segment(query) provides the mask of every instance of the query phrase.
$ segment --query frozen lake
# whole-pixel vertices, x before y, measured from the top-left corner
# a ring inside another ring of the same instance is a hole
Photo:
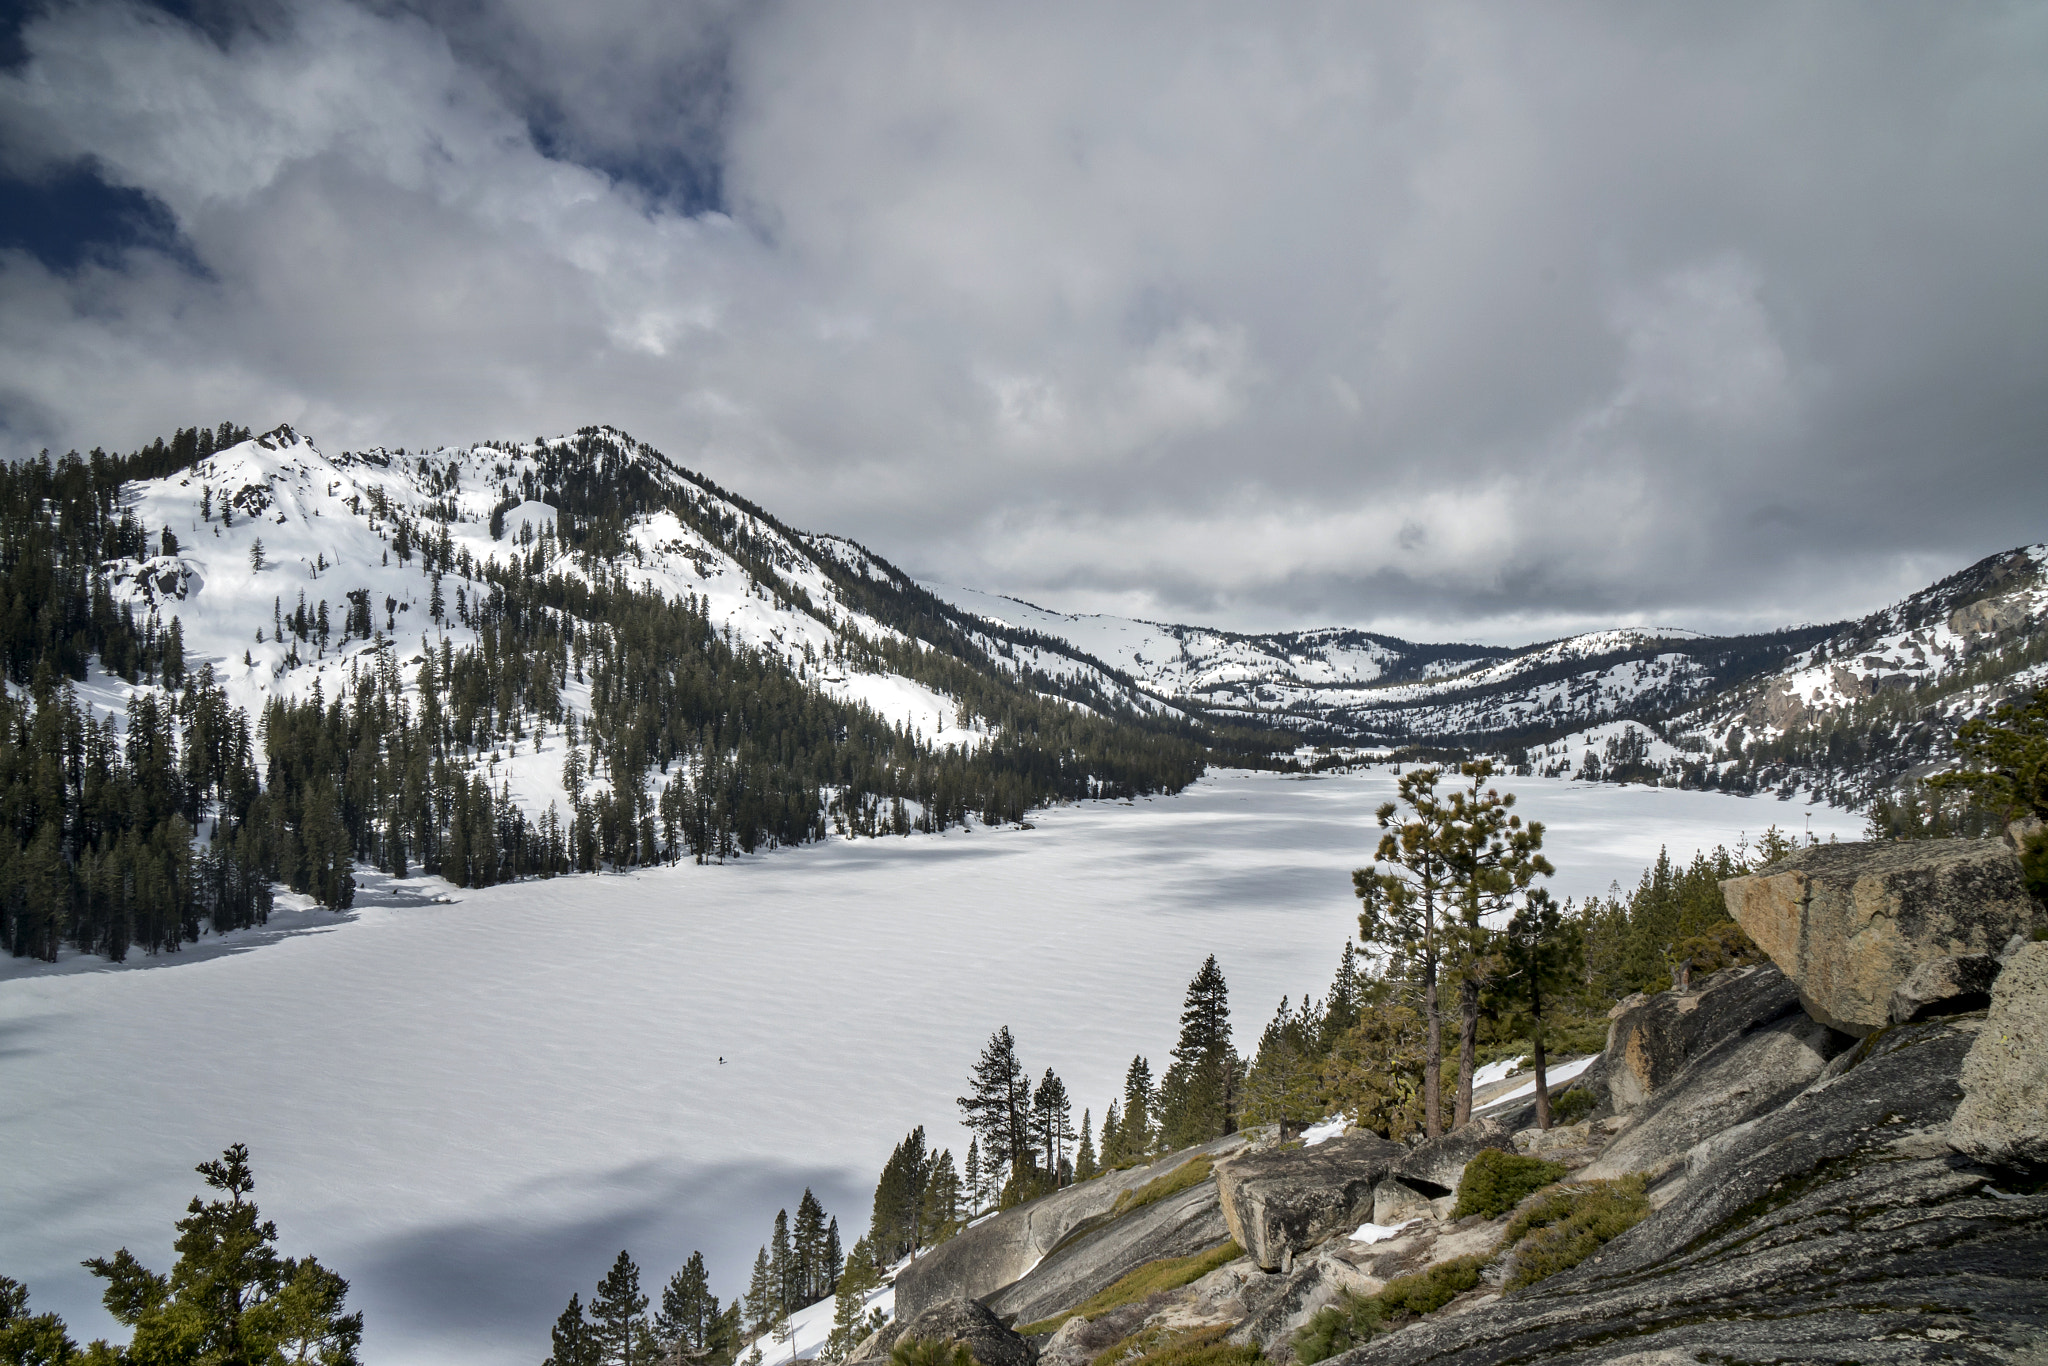
[[[776,1212],[812,1186],[851,1243],[866,1227],[873,1179],[892,1146],[914,1123],[964,1155],[953,1102],[986,1035],[1008,1023],[1034,1076],[1051,1065],[1098,1121],[1134,1051],[1163,1072],[1186,982],[1213,951],[1229,979],[1239,1046],[1248,1049],[1282,993],[1323,992],[1356,920],[1348,876],[1374,845],[1373,809],[1392,794],[1392,775],[1380,771],[1308,780],[1223,771],[1176,798],[1067,807],[1034,814],[1035,828],[828,844],[723,867],[671,869],[452,893],[453,905],[366,905],[351,915],[283,915],[268,928],[117,968],[82,959],[44,968],[0,958],[0,1271],[30,1284],[36,1309],[62,1311],[78,1337],[117,1333],[79,1259],[127,1246],[156,1270],[169,1270],[172,1222],[201,1185],[191,1166],[237,1140],[252,1147],[259,1201],[289,1255],[313,1252],[352,1281],[369,1363],[535,1363],[548,1353],[547,1328],[573,1289],[587,1295],[621,1246],[632,1249],[651,1294],[694,1247],[704,1250],[721,1296],[738,1291]],[[1546,822],[1560,896],[1631,885],[1662,843],[1682,856],[1769,826],[1857,839],[1863,820],[1849,812],[1709,794],[1513,779],[1523,814]]]

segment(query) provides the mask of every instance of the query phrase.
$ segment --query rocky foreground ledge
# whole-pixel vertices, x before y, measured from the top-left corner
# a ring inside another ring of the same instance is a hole
[[[1412,1148],[1356,1133],[1308,1149],[1265,1131],[1235,1136],[1070,1189],[985,1221],[907,1267],[896,1280],[898,1318],[854,1352],[852,1362],[882,1361],[902,1337],[961,1341],[984,1366],[1108,1366],[1169,1344],[1239,1344],[1285,1366],[1317,1311],[1428,1281],[1449,1288],[1417,1316],[1326,1359],[1347,1366],[1383,1363],[1983,1362],[2048,1364],[2048,941],[2048,911],[2028,897],[2010,849],[1996,840],[1813,849],[1724,886],[1731,910],[1774,960],[1616,1006],[1605,1053],[1574,1083],[1595,1101],[1585,1122],[1538,1132],[1528,1101],[1496,1106],[1456,1133]],[[1633,1202],[1638,1223],[1551,1275],[1519,1237],[1544,1204],[1611,1189]],[[1474,1158],[1490,1149],[1557,1162],[1566,1178],[1497,1217],[1453,1215]]]

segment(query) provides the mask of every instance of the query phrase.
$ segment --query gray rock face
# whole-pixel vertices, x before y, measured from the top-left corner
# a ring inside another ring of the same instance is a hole
[[[1854,1065],[1749,1124],[1708,1159],[1676,1199],[1578,1267],[1460,1314],[1434,1317],[1339,1356],[1342,1366],[1432,1362],[1469,1366],[1531,1360],[1570,1364],[1727,1361],[2039,1363],[2048,1325],[2041,1267],[2048,1264],[2048,1196],[1992,1194],[1997,1175],[1950,1152],[1943,1133],[1962,1095],[1959,1076],[1982,1022],[1960,1019],[1899,1026],[1856,1050]]]
[[[2008,959],[1991,992],[1990,1014],[1963,1066],[1961,1080],[1964,1098],[1949,1129],[1949,1140],[1957,1150],[1981,1160],[2008,1166],[2048,1167],[2048,943],[2029,943]]]
[[[1612,1023],[1601,1066],[1614,1114],[1635,1116],[1695,1058],[1727,1040],[1794,1013],[1800,1004],[1797,989],[1778,968],[1767,966],[1726,969],[1701,981],[1692,992],[1669,991],[1630,998],[1611,1012]]]
[[[896,1342],[906,1339],[928,1339],[965,1344],[980,1366],[1034,1366],[1038,1357],[1027,1342],[1009,1329],[985,1307],[971,1300],[957,1297],[932,1304],[910,1319],[897,1318],[862,1343],[847,1359],[849,1366],[870,1362],[886,1362]]]
[[[1729,912],[1799,988],[1801,1002],[1812,1017],[1851,1034],[1865,1035],[1890,1023],[1890,996],[1918,964],[1935,957],[1994,953],[2014,934],[2031,930],[2039,911],[2025,887],[2018,857],[2003,840],[1989,839],[1819,845],[1799,850],[1758,873],[1721,884]]]
[[[1076,1185],[987,1219],[920,1257],[895,1278],[897,1316],[905,1319],[946,1298],[983,1299],[1023,1277],[1084,1221],[1106,1215],[1120,1193],[1138,1188],[1200,1154],[1220,1155],[1244,1146],[1244,1135],[1232,1135],[1201,1147],[1178,1152],[1144,1167],[1113,1173]]]
[[[1048,1339],[1040,1349],[1039,1366],[1089,1366],[1097,1355],[1139,1328],[1149,1312],[1146,1305],[1138,1303],[1113,1310],[1093,1320],[1071,1318]]]
[[[1248,1154],[1218,1166],[1217,1179],[1222,1208],[1232,1236],[1266,1271],[1289,1268],[1293,1254],[1317,1243],[1349,1225],[1354,1227],[1371,1213],[1373,1188],[1409,1153],[1404,1147],[1367,1134],[1336,1138],[1315,1147]]]
[[[1220,1205],[1217,1187],[1213,1179],[1097,1227],[1084,1230],[1061,1244],[1028,1274],[983,1301],[999,1316],[1020,1324],[1034,1323],[1078,1306],[1131,1271],[1152,1261],[1190,1255],[1216,1246],[1232,1236]]]
[[[1672,1168],[1702,1141],[1780,1106],[1811,1084],[1850,1040],[1797,1012],[1754,1031],[1726,1039],[1693,1059],[1649,1098],[1632,1126],[1620,1134],[1577,1176],[1588,1179],[1612,1178],[1640,1171],[1659,1173]]]
[[[1938,957],[1918,964],[1893,993],[1888,1010],[1893,1023],[1906,1023],[1986,1008],[1989,1004],[1991,988],[2000,970],[2000,960],[1990,954]]]
[[[1492,1148],[1513,1151],[1513,1138],[1521,1113],[1519,1109],[1479,1119],[1458,1130],[1424,1142],[1408,1152],[1392,1169],[1391,1175],[1412,1190],[1432,1198],[1454,1194],[1467,1164],[1483,1149]]]

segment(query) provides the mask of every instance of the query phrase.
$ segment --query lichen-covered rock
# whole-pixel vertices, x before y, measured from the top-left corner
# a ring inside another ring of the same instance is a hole
[[[1854,1065],[1744,1127],[1707,1159],[1676,1199],[1575,1268],[1461,1313],[1434,1316],[1333,1359],[1342,1366],[1488,1366],[1514,1360],[1572,1364],[1721,1361],[2038,1363],[2048,1327],[2041,1268],[2048,1263],[2048,1197],[1995,1191],[1997,1175],[1950,1152],[1942,1135],[1962,1096],[1959,1075],[1982,1022],[1966,1017],[1896,1027],[1856,1049]]]
[[[1991,988],[2001,969],[1998,957],[1988,954],[1937,957],[1918,964],[1892,994],[1888,1012],[1893,1023],[1905,1023],[1982,1009],[1989,1005]]]
[[[1409,1153],[1403,1146],[1368,1135],[1349,1135],[1311,1147],[1244,1154],[1216,1168],[1221,1206],[1233,1238],[1267,1271],[1289,1269],[1294,1254],[1347,1227],[1356,1227],[1371,1212],[1373,1188]]]
[[[1575,1174],[1583,1179],[1609,1179],[1635,1172],[1661,1173],[1673,1169],[1693,1147],[1713,1135],[1776,1108],[1811,1084],[1849,1041],[1823,1025],[1796,1012],[1759,1029],[1728,1038],[1693,1059],[1650,1098],[1632,1125],[1606,1146],[1597,1159]]]
[[[1725,1040],[1746,1033],[1797,1011],[1799,992],[1778,968],[1761,965],[1723,970],[1701,981],[1691,992],[1674,990],[1629,998],[1614,1009],[1602,1067],[1613,1112],[1624,1117],[1639,1114],[1657,1091],[1681,1073],[1690,1061]]]
[[[1891,995],[1917,965],[1934,957],[1995,953],[2012,935],[2032,929],[2039,910],[2026,888],[2018,856],[2003,840],[1989,839],[1830,844],[1801,849],[1756,874],[1721,883],[1728,911],[1798,987],[1802,1006],[1816,1019],[1851,1034],[1864,1035],[1889,1024]]]
[[[1035,1366],[1037,1356],[1028,1342],[1003,1324],[993,1313],[979,1303],[963,1298],[952,1298],[930,1305],[910,1320],[895,1319],[867,1339],[847,1359],[848,1366],[887,1361],[896,1342],[906,1339],[925,1339],[964,1344],[980,1366]]]
[[[1948,1131],[1953,1147],[1980,1160],[2011,1166],[2048,1167],[2048,943],[2030,943],[2010,957],[1991,990],[1990,1014],[1963,1066],[1961,1081],[1964,1098]]]

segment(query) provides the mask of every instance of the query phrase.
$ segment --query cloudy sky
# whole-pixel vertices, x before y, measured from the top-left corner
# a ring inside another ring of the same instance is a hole
[[[1062,606],[1256,628],[1344,622],[1429,638],[1525,639],[1611,621],[1757,627],[1863,611],[1980,556],[2048,534],[2048,6],[2030,4],[958,5],[752,5],[536,0],[15,0],[0,39],[0,447],[126,447],[192,422],[295,423],[324,445],[427,445],[616,423],[802,526],[850,533],[913,572]]]

